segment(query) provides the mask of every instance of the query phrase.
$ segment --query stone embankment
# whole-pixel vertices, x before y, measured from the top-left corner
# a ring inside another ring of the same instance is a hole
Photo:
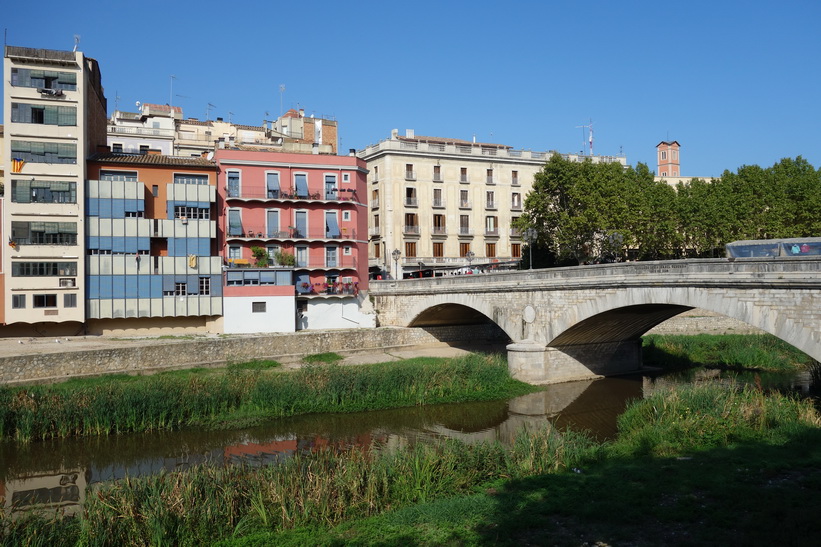
[[[335,330],[322,332],[306,331],[292,334],[241,336],[203,336],[172,338],[116,338],[89,336],[50,338],[0,338],[0,383],[10,384],[57,381],[72,377],[120,373],[138,374],[170,369],[200,366],[220,366],[228,363],[264,359],[274,359],[287,365],[299,362],[303,356],[326,352],[336,352],[347,356],[401,352],[406,357],[426,353],[426,349],[459,346],[478,349],[489,347],[502,352],[506,342],[495,324],[420,328],[390,328]],[[692,310],[658,326],[650,332],[655,334],[740,333],[761,332],[753,327],[726,317],[699,310]]]

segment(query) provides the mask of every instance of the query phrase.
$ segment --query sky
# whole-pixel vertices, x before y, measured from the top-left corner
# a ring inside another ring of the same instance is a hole
[[[360,149],[390,137],[391,129],[425,135],[505,144],[517,149],[571,153],[587,152],[588,124],[593,126],[595,155],[625,155],[630,166],[642,162],[657,171],[655,147],[662,140],[677,140],[681,146],[681,175],[709,177],[747,165],[771,166],[783,158],[801,157],[821,168],[821,31],[821,3],[816,0],[727,0],[672,2],[587,0],[493,1],[249,1],[222,2],[177,0],[130,2],[0,0],[0,21],[7,45],[70,50],[79,34],[79,49],[99,62],[109,110],[136,111],[135,101],[182,106],[185,117],[230,119],[234,123],[257,125],[291,108],[338,120],[340,150]]]

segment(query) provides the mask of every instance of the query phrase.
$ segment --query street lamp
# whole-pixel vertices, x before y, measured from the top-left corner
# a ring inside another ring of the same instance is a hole
[[[401,253],[399,249],[394,249],[396,250],[392,251],[392,256],[394,260],[395,264],[395,268],[394,273],[395,279],[398,274],[399,269],[398,268],[398,261],[401,255]]]
[[[525,236],[528,242],[529,252],[529,269],[532,269],[533,265],[532,258],[532,254],[533,242],[536,237],[536,233],[535,229],[531,228],[527,228],[525,232]]]
[[[423,276],[424,261],[423,263],[423,261],[419,261],[418,263],[419,267],[419,276],[420,280]]]
[[[474,252],[469,250],[465,255],[466,259],[467,258],[469,266],[470,269],[472,261],[472,260],[475,256],[475,254]]]

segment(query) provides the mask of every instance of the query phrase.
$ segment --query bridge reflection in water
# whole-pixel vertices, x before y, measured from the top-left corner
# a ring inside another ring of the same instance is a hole
[[[267,426],[235,431],[181,431],[82,439],[56,440],[23,444],[0,443],[0,493],[5,510],[40,508],[74,514],[81,508],[88,486],[92,489],[108,481],[187,469],[199,464],[264,466],[274,465],[299,453],[307,454],[330,446],[344,448],[358,446],[389,449],[448,438],[470,443],[499,441],[509,443],[521,427],[587,430],[601,440],[616,435],[616,419],[630,399],[642,398],[644,382],[641,376],[575,382],[548,386],[544,390],[509,400],[428,406],[351,414],[302,416],[274,421]]]

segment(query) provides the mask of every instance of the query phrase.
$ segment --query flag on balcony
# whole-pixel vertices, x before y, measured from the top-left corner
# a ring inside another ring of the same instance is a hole
[[[19,158],[13,158],[12,161],[12,172],[15,173],[21,173],[22,169],[26,162],[23,159]]]

